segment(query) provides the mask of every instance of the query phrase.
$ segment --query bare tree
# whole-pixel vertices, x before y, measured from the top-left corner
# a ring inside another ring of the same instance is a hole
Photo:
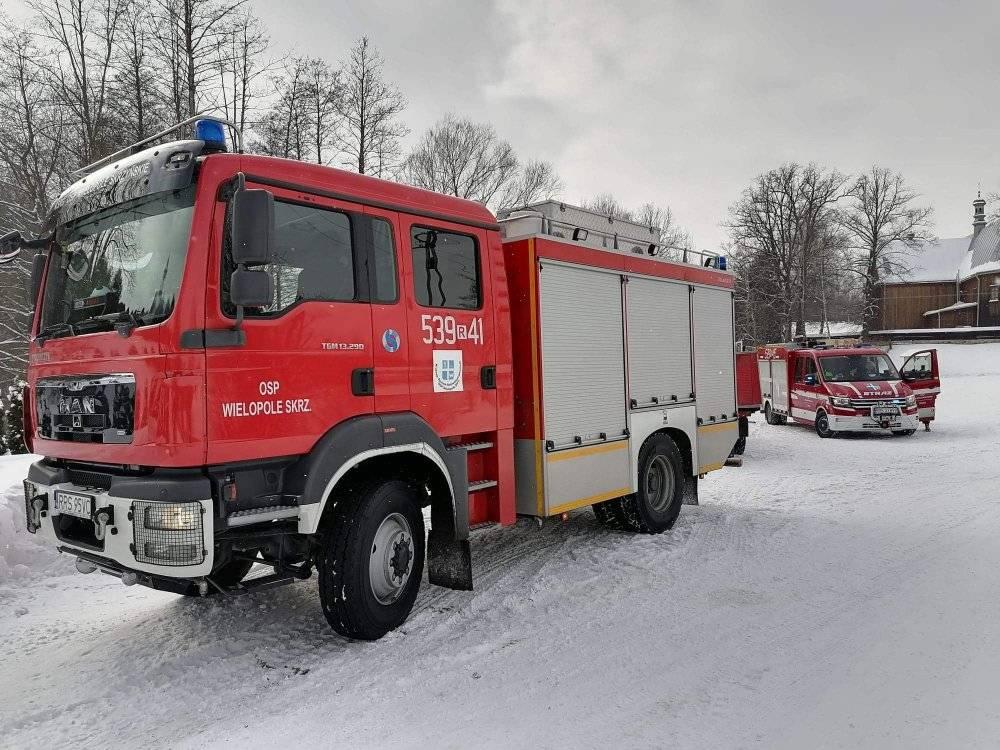
[[[308,79],[307,60],[303,58],[294,58],[286,64],[284,71],[273,79],[276,97],[273,104],[258,127],[259,135],[253,146],[253,150],[267,155],[304,160],[309,158],[311,124],[308,97]]]
[[[804,334],[807,303],[815,298],[814,282],[818,257],[830,249],[824,242],[825,228],[831,219],[834,205],[842,195],[846,178],[835,170],[825,171],[813,164],[804,167],[792,162],[760,175],[731,208],[727,224],[733,243],[735,265],[740,271],[762,279],[752,304],[770,306],[780,337],[790,338],[793,321],[797,333]]]
[[[221,40],[232,33],[232,22],[239,11],[247,4],[248,0],[154,0],[158,51],[163,64],[168,69],[171,98],[176,122],[196,113],[202,106],[215,102],[217,93],[211,83],[218,68],[217,55]]]
[[[498,205],[502,208],[517,207],[556,197],[563,188],[563,184],[551,162],[539,160],[529,160],[519,166],[514,177],[504,189],[503,194]]]
[[[648,226],[656,231],[661,248],[658,254],[662,257],[677,259],[682,257],[685,251],[691,248],[692,242],[689,234],[675,222],[672,209],[649,202],[645,203],[635,210],[629,208],[611,193],[602,193],[589,200],[583,202],[583,208],[604,214],[611,218],[629,221]]]
[[[582,207],[591,211],[601,213],[615,219],[622,219],[630,221],[634,219],[634,212],[628,208],[611,193],[600,193],[592,199],[584,201]]]
[[[122,15],[116,54],[113,61],[116,73],[116,85],[110,105],[116,113],[116,121],[129,141],[136,142],[163,128],[166,119],[165,94],[156,67],[156,62],[151,45],[154,37],[152,26],[153,19],[148,6],[129,1]]]
[[[309,122],[312,157],[317,163],[326,164],[332,159],[340,133],[339,107],[344,91],[339,72],[331,68],[329,64],[319,58],[307,58],[304,65],[306,103],[309,111]]]
[[[850,200],[840,213],[840,222],[850,237],[853,254],[848,268],[860,277],[862,285],[863,305],[862,318],[863,332],[867,333],[878,320],[878,288],[882,279],[889,275],[897,275],[907,270],[906,261],[916,247],[932,238],[932,208],[914,205],[920,196],[907,186],[902,175],[882,167],[875,166],[855,179],[848,192]]]
[[[227,33],[218,36],[216,43],[215,63],[217,68],[219,97],[224,115],[242,130],[246,130],[251,121],[257,102],[267,92],[262,82],[277,68],[276,64],[266,58],[269,47],[269,38],[260,21],[245,7],[234,12]]]
[[[114,57],[127,0],[31,0],[28,5],[37,13],[38,35],[52,45],[53,57],[49,70],[53,92],[60,104],[71,111],[77,131],[76,137],[70,145],[80,163],[88,163],[111,150],[113,142],[108,131],[108,115],[115,65]]]
[[[407,181],[417,186],[490,205],[517,176],[518,159],[511,145],[498,137],[493,127],[487,124],[480,124],[448,114],[425,133],[406,161],[405,172]]]
[[[351,50],[341,69],[341,78],[343,82],[343,96],[338,99],[337,110],[343,124],[339,140],[339,148],[347,159],[346,164],[360,173],[383,177],[398,163],[400,154],[400,141],[409,131],[399,118],[408,103],[396,86],[386,82],[383,77],[383,59],[367,37],[362,37]]]

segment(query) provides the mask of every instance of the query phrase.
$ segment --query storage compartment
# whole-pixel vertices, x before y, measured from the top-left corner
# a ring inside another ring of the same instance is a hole
[[[733,333],[733,295],[731,291],[698,287],[694,290],[692,307],[694,323],[695,351],[695,387],[697,403],[697,417],[704,423],[736,419],[735,366],[735,345]]]
[[[630,277],[626,289],[627,305],[630,402],[632,409],[689,401],[693,399],[692,385],[690,318],[690,287],[686,284],[669,281]]]

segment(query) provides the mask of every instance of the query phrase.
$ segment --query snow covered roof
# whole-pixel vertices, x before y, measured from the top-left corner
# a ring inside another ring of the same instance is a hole
[[[960,270],[961,279],[971,276],[994,271],[1000,272],[1000,219],[996,219],[985,226],[972,241],[967,255],[964,260]]]
[[[974,302],[958,302],[945,307],[928,311],[923,314],[925,317],[941,313],[974,307],[978,304]]]
[[[899,283],[955,281],[968,251],[972,235],[964,237],[940,239],[922,244],[909,260],[911,271],[888,283]]]

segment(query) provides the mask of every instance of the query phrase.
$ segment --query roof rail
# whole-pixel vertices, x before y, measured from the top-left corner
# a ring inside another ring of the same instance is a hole
[[[134,153],[142,147],[160,139],[165,136],[192,124],[201,119],[211,119],[229,127],[233,138],[237,153],[243,153],[243,141],[241,129],[234,123],[226,119],[214,116],[206,117],[206,112],[202,111],[174,125],[77,170],[71,173],[75,176],[85,176],[108,164],[130,155]]]

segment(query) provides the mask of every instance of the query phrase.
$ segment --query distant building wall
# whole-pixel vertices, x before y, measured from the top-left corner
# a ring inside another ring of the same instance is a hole
[[[934,320],[924,317],[924,312],[949,306],[955,302],[955,282],[913,282],[909,283],[884,284],[881,288],[879,304],[882,330],[911,329],[937,327],[936,315]]]

